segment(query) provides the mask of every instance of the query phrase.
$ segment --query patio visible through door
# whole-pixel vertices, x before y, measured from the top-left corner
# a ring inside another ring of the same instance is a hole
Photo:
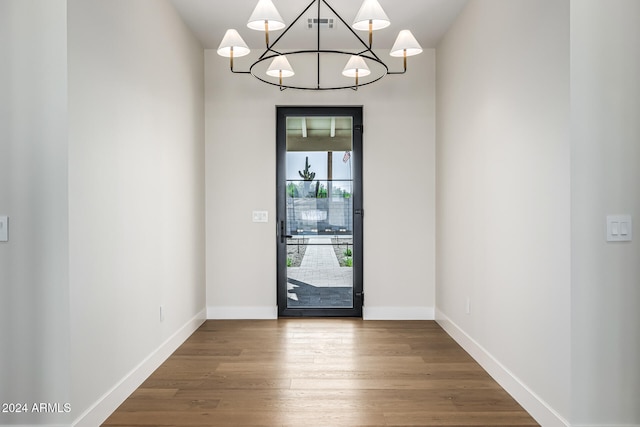
[[[362,107],[279,107],[277,111],[277,140],[278,290],[278,306],[280,316],[361,316],[363,303],[362,276],[362,111]]]

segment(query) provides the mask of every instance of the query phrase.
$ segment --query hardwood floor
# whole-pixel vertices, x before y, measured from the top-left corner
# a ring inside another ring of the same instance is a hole
[[[281,319],[269,321],[207,321],[105,421],[104,426],[285,426],[289,427],[374,426],[532,426],[538,424],[460,347],[434,321],[365,321],[358,319]]]

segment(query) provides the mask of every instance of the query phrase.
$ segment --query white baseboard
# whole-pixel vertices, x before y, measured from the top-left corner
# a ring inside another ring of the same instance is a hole
[[[572,427],[640,427],[640,424],[589,424],[573,424]]]
[[[369,307],[365,306],[363,309],[363,319],[366,320],[435,320],[435,311],[433,307]]]
[[[640,424],[589,424],[573,424],[572,427],[640,427]]]
[[[215,319],[220,320],[229,319],[240,320],[269,320],[278,318],[278,310],[277,306],[260,306],[234,307],[211,306],[207,308],[207,319]]]
[[[0,424],[0,427],[34,427],[34,425],[32,424]],[[69,425],[67,424],[39,424],[36,426],[41,427],[69,427]]]
[[[566,420],[538,396],[485,349],[438,309],[436,315],[436,320],[441,327],[479,363],[525,410],[539,423],[545,427],[569,427],[570,423]]]
[[[364,307],[363,312],[363,319],[368,320],[435,320],[435,313],[433,307]],[[277,306],[229,307],[214,306],[207,308],[207,319],[245,319],[249,320],[268,319],[278,319],[278,311]]]
[[[94,427],[99,425],[109,417],[127,397],[132,394],[172,353],[192,335],[205,320],[205,310],[202,310],[177,331],[148,356],[96,402],[71,424],[74,427]]]

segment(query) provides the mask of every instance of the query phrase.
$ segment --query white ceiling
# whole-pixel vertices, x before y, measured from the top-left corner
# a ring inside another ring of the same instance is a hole
[[[403,29],[410,29],[423,48],[434,48],[456,18],[468,0],[378,0],[391,21],[391,27],[374,32],[374,48],[390,49],[399,31]],[[251,49],[261,49],[265,47],[264,33],[248,29],[246,23],[258,0],[171,0],[178,12],[206,49],[217,49],[226,29],[234,28],[238,30]],[[280,49],[300,49],[316,43],[316,31],[306,29],[306,19],[317,17],[317,0],[314,5],[297,23],[296,27],[286,34],[276,46]],[[322,4],[321,9],[321,17],[335,18],[336,30],[323,30],[322,37],[323,48],[362,48],[350,32],[335,17],[329,9]],[[272,0],[288,26],[309,4],[312,0]],[[360,6],[362,0],[326,0],[350,26]],[[278,30],[271,37],[271,43],[283,32]],[[367,33],[357,32],[363,40],[367,39]]]

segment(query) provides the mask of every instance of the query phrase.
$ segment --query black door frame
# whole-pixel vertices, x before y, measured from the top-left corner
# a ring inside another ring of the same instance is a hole
[[[363,284],[363,214],[362,169],[363,121],[363,106],[276,106],[276,163],[277,259],[277,293],[278,313],[280,317],[362,317],[364,299]],[[280,225],[286,223],[286,117],[312,117],[314,116],[323,117],[353,117],[353,144],[351,153],[353,164],[353,192],[352,196],[353,212],[353,308],[287,308],[287,292],[286,239]]]

